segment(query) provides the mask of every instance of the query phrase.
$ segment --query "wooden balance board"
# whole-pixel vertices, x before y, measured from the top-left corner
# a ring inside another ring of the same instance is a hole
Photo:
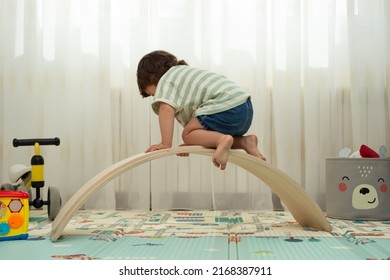
[[[252,156],[241,150],[230,150],[229,162],[241,167],[257,177],[270,187],[272,191],[279,197],[295,219],[300,225],[319,230],[330,232],[331,228],[324,214],[314,200],[306,194],[303,188],[291,178],[279,169],[267,163],[256,157]],[[94,193],[114,178],[131,169],[137,166],[152,160],[182,153],[191,153],[213,157],[215,150],[206,148],[199,146],[180,146],[136,155],[123,160],[105,169],[92,178],[81,187],[68,201],[62,208],[56,217],[52,225],[51,236],[51,240],[54,242],[58,240],[66,226],[73,216],[80,208],[87,199],[91,197]]]

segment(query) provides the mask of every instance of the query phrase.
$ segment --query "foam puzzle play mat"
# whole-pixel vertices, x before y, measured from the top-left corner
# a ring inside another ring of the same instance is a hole
[[[0,259],[15,260],[27,259],[48,260],[70,259],[85,260],[91,259],[108,260],[168,260],[172,259],[193,260],[353,260],[390,259],[390,221],[377,221],[345,220],[328,218],[333,231],[329,232],[307,228],[297,223],[288,211],[119,211],[79,210],[72,218],[59,239],[54,243],[50,238],[52,223],[44,210],[30,210],[28,238],[1,242]]]
[[[390,260],[390,218],[389,214],[388,169],[390,162],[389,158],[347,158],[327,159],[327,213],[324,213],[304,189],[281,170],[259,159],[238,151],[231,150],[229,161],[245,169],[267,184],[284,203],[285,211],[245,210],[133,210],[124,211],[112,210],[83,210],[81,206],[95,192],[108,182],[129,169],[154,159],[182,153],[193,153],[208,156],[213,155],[213,150],[197,146],[183,146],[129,157],[103,170],[88,181],[61,207],[60,197],[54,188],[48,194],[49,199],[47,203],[38,197],[28,202],[28,193],[12,186],[1,191],[0,202],[0,260],[58,260],[62,259],[103,260],[243,260]],[[39,156],[39,146],[35,144],[35,157]],[[32,175],[31,184],[41,182]],[[40,144],[59,143],[51,139]],[[20,142],[29,145],[34,141]],[[27,171],[19,168],[23,174]],[[46,203],[48,207],[41,208]]]

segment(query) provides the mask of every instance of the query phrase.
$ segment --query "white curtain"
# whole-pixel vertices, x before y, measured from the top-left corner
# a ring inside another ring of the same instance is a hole
[[[340,149],[346,146],[356,151],[363,143],[377,150],[381,144],[390,147],[390,0],[212,0],[126,0],[98,1],[0,0],[0,115],[1,153],[0,157],[1,183],[8,182],[8,170],[15,162],[28,165],[33,152],[33,147],[12,147],[12,138],[61,138],[60,146],[42,146],[41,153],[45,159],[45,186],[59,186],[63,204],[90,178],[117,161],[141,153],[152,144],[160,141],[157,118],[150,108],[150,100],[140,98],[136,82],[136,68],[140,57],[153,50],[164,49],[187,61],[190,65],[207,69],[227,75],[252,93],[255,114],[251,132],[259,136],[261,150],[269,161],[300,183],[325,211],[325,157],[336,157]],[[279,201],[261,181],[231,163],[223,173],[212,166],[209,158],[192,155],[188,158],[170,157],[156,160],[132,169],[108,184],[86,203],[85,208],[152,209],[271,209],[280,207]],[[180,144],[181,127],[176,125],[174,146]]]

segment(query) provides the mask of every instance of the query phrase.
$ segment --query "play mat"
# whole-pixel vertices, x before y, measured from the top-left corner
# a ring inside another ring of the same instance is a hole
[[[51,223],[44,210],[30,210],[28,238],[23,240],[5,241],[0,242],[0,259],[11,260],[97,259],[122,260],[170,260],[174,259],[189,260],[316,260],[349,260],[390,259],[390,221],[369,221],[328,219],[332,227],[332,233],[314,230],[300,226],[288,212],[282,211],[163,211],[111,211],[79,210],[66,227],[62,237],[56,242],[50,241]]]

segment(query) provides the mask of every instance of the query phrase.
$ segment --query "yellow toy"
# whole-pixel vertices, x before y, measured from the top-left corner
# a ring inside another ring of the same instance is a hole
[[[0,191],[0,241],[9,240],[22,239],[26,239],[28,236],[29,208],[29,197],[28,193],[21,191]]]
[[[31,193],[30,186],[35,192],[35,197],[34,199],[31,197],[29,204],[38,209],[47,206],[49,220],[54,220],[60,210],[61,206],[61,199],[59,190],[55,187],[51,186],[48,187],[47,200],[48,201],[44,201],[41,196],[41,188],[43,188],[45,184],[44,177],[44,159],[40,152],[40,145],[60,145],[60,138],[38,138],[34,139],[13,139],[13,147],[26,146],[34,146],[34,154],[31,159],[31,171],[27,170],[22,170],[21,174],[24,171],[26,175],[21,177],[24,184],[23,188],[19,189]],[[16,177],[20,176],[19,172],[18,174]]]

